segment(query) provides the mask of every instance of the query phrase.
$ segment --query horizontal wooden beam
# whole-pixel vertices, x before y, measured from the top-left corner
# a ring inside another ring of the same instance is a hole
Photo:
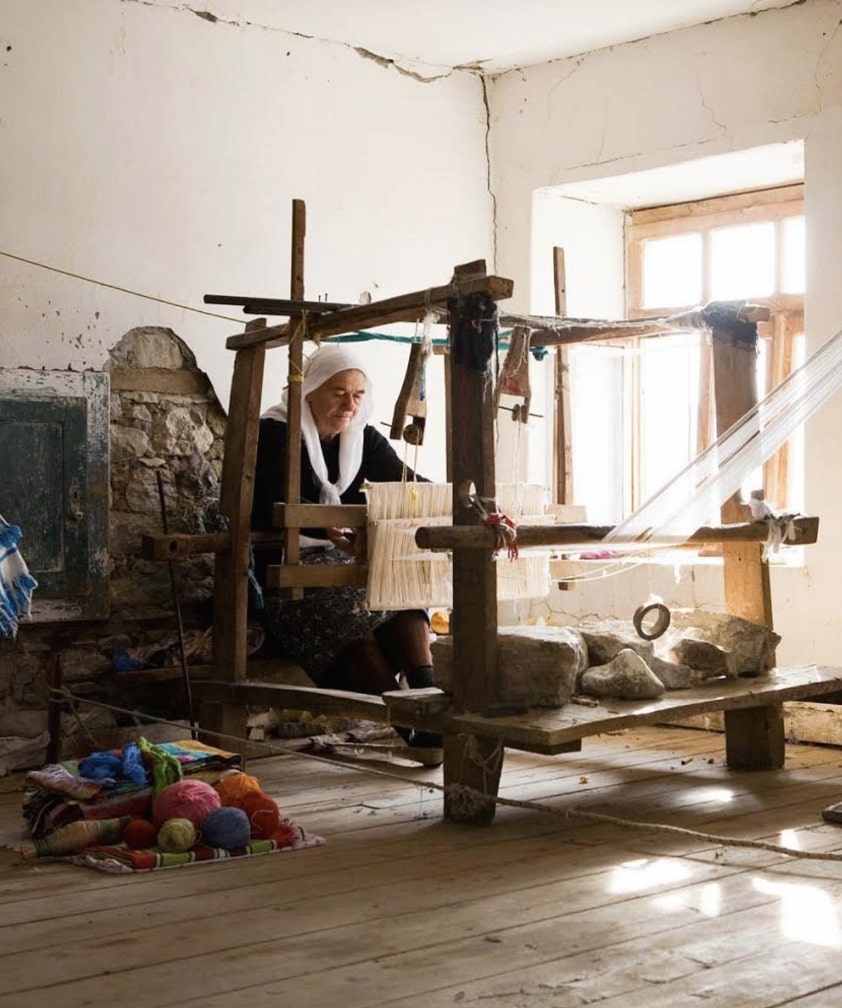
[[[518,526],[517,540],[519,547],[526,548],[582,544],[590,544],[604,540],[616,527],[581,524],[560,524],[536,526]],[[497,545],[493,528],[483,525],[465,526],[425,526],[416,530],[415,542],[420,548],[438,550],[471,549],[493,549]],[[728,542],[764,542],[769,534],[766,522],[758,521],[699,528],[681,542],[696,544]],[[793,518],[795,539],[786,541],[788,545],[805,545],[817,542],[819,520],[817,516]],[[650,542],[644,539],[639,542],[640,547],[666,545],[671,543],[653,538]],[[630,543],[618,541],[615,545],[619,548]],[[607,549],[613,544],[609,541]]]
[[[304,312],[313,313],[322,313],[352,307],[348,304],[319,301],[243,296],[206,294],[203,299],[204,303],[222,305],[238,305],[243,306],[245,312],[259,314],[289,316]]]
[[[494,276],[482,276],[477,273],[461,277],[457,276],[448,284],[328,313],[307,320],[306,338],[324,338],[400,321],[412,321],[420,318],[431,308],[444,312],[448,301],[454,297],[476,293],[485,293],[494,300],[503,300],[512,296],[513,280]],[[292,332],[297,331],[297,324],[265,327],[260,331],[238,334],[228,338],[226,344],[228,349],[237,350],[262,344],[271,347],[286,345]]]
[[[297,505],[275,504],[274,516],[279,529],[251,532],[252,546],[281,547],[284,541],[283,527],[308,528],[346,527],[363,529],[367,521],[366,505]],[[141,555],[143,559],[159,562],[180,560],[193,555],[222,552],[229,547],[228,532],[198,534],[180,533],[141,534]],[[320,565],[309,568],[292,565],[288,567],[268,567],[267,574],[270,587],[305,587],[329,586],[365,585],[368,566],[340,567]],[[604,540],[615,527],[583,524],[557,524],[545,526],[519,526],[518,543],[523,549],[559,545],[591,544]],[[493,530],[485,526],[423,526],[416,531],[415,540],[419,547],[432,550],[475,549],[494,549],[496,542]],[[731,542],[764,542],[768,534],[766,522],[760,521],[699,528],[676,546]],[[800,516],[792,520],[796,538],[787,541],[787,545],[801,546],[816,543],[818,536],[819,518],[815,516]],[[300,574],[272,574],[273,571],[300,571]],[[652,545],[674,545],[653,541]]]
[[[143,559],[154,561],[173,561],[200,554],[222,552],[228,548],[230,540],[228,531],[211,533],[161,533],[141,535],[140,552]],[[252,531],[251,542],[253,546],[283,546],[284,534],[282,530],[270,530],[268,531]]]
[[[273,524],[278,528],[325,528],[338,527],[361,528],[367,525],[367,507],[363,505],[337,505],[276,503],[273,507]]]
[[[679,719],[711,712],[759,708],[797,699],[818,697],[835,692],[842,687],[842,668],[800,666],[773,669],[766,675],[749,679],[711,680],[689,689],[668,691],[658,699],[622,700],[615,698],[592,707],[570,702],[559,708],[533,708],[526,714],[492,718],[474,712],[442,714],[442,731],[464,733],[501,740],[508,747],[549,754],[565,751],[568,743],[590,736],[647,724],[672,723]]]
[[[348,691],[334,690],[244,680],[236,683],[213,681],[201,681],[193,684],[193,696],[205,701],[263,707],[271,707],[306,711],[316,714],[338,714],[388,723],[392,719],[389,710],[381,697]]]
[[[669,333],[690,329],[706,329],[707,325],[700,310],[669,316],[642,316],[636,319],[620,320],[598,320],[502,313],[499,322],[505,326],[524,326],[530,329],[530,346],[561,346],[591,341],[614,341],[665,335]],[[757,322],[768,321],[771,311],[766,305],[744,305],[733,309],[733,318],[746,322]]]
[[[271,588],[294,588],[345,587],[365,587],[368,576],[368,565],[364,564],[351,565],[329,564],[317,564],[315,565],[268,565],[266,569],[266,587]]]

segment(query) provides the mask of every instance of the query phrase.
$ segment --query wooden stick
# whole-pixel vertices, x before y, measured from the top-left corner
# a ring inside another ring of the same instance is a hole
[[[289,344],[288,367],[287,430],[287,451],[285,481],[285,502],[296,506],[300,501],[301,461],[301,410],[308,407],[302,400],[303,348],[302,316],[294,316],[290,321],[290,326],[295,326],[298,334]],[[292,206],[292,223],[290,289],[291,298],[304,298],[304,247],[306,231],[306,209],[303,201],[295,199]],[[287,564],[296,566],[299,562],[299,526],[289,525],[287,529],[286,546],[284,558]],[[290,598],[299,599],[303,596],[301,588],[292,588]]]
[[[305,311],[309,313],[321,313],[334,311],[351,307],[349,304],[299,299],[290,299],[262,297],[248,297],[206,294],[202,300],[207,304],[236,305],[243,306],[243,310],[250,314],[260,314],[289,316],[299,314]]]
[[[406,418],[409,412],[409,405],[423,361],[423,347],[421,343],[413,343],[410,347],[410,354],[402,386],[395,404],[390,432],[390,440],[400,440],[403,434]]]
[[[256,348],[236,353],[225,439],[220,498],[221,511],[228,518],[230,526],[226,548],[216,554],[213,659],[218,676],[235,680],[244,676],[246,659],[247,601],[247,575],[249,560],[250,526],[258,431],[258,422],[265,351]],[[255,320],[246,326],[261,325],[261,320]]]
[[[415,542],[420,548],[438,550],[486,550],[495,548],[496,539],[493,528],[481,525],[471,526],[426,526],[416,529]],[[555,545],[587,544],[602,541],[615,527],[583,524],[558,524],[560,525],[518,526],[517,541],[521,548],[547,547]],[[769,529],[764,521],[700,527],[681,542],[696,544],[720,542],[757,544],[766,541]],[[787,542],[792,545],[806,545],[817,541],[819,520],[816,516],[802,517],[793,518],[795,539]],[[644,549],[673,544],[654,541],[634,544]],[[617,543],[618,551],[630,543]]]
[[[228,549],[229,532],[205,534],[142,535],[141,540],[141,554],[144,559],[161,562]],[[365,505],[288,505],[281,503],[275,505],[275,524],[283,527],[285,514],[299,527],[322,527],[338,526],[364,529],[367,519]],[[602,541],[615,527],[584,524],[557,524],[548,526],[521,526],[518,530],[518,541],[523,548],[580,543],[586,544]],[[416,532],[416,543],[422,548],[440,550],[464,548],[494,548],[494,538],[491,530],[479,525],[467,534],[461,530],[454,532],[451,526],[420,527]],[[765,522],[749,522],[699,528],[681,543],[667,544],[675,548],[688,544],[692,546],[707,543],[765,541],[768,531]],[[799,516],[793,519],[795,538],[787,545],[808,545],[817,542],[819,517]],[[267,547],[283,545],[284,531],[251,532],[252,546]],[[641,542],[643,548],[650,544]]]
[[[569,378],[569,354],[564,345],[560,345],[556,351],[554,385],[555,397],[555,450],[554,454],[556,502],[562,504],[569,504],[573,502],[572,462],[572,447],[571,394]],[[566,313],[566,273],[564,251],[561,247],[553,247],[553,265],[556,314],[563,317]]]
[[[448,298],[469,293],[485,293],[495,301],[510,298],[513,290],[513,280],[494,276],[468,278],[456,278],[449,284],[325,314],[308,321],[308,334],[311,338],[343,334],[400,321],[416,321],[430,308],[443,311]],[[259,332],[236,335],[228,338],[225,345],[232,350],[261,344],[271,347],[286,345],[296,328],[290,323],[285,325],[268,327]]]
[[[266,583],[268,588],[299,589],[313,587],[365,587],[368,577],[368,566],[364,564],[325,564],[297,565],[268,565],[266,569]]]
[[[712,330],[714,390],[717,435],[721,435],[757,404],[756,369],[756,346],[734,345],[725,331]],[[736,544],[723,546],[723,568],[726,609],[728,613],[772,628],[773,620],[770,580],[768,564],[762,560],[760,544]],[[721,508],[722,521],[727,523],[745,520],[749,509],[740,503],[736,493]]]
[[[62,730],[61,715],[64,702],[60,695],[63,687],[63,675],[62,652],[56,650],[51,664],[50,675],[50,684],[51,690],[47,703],[47,717],[48,743],[46,753],[46,764],[54,764],[59,761],[61,754],[61,734]]]

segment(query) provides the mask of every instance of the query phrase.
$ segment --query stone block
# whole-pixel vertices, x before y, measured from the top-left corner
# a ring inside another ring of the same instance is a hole
[[[629,649],[635,652],[647,663],[654,653],[654,643],[638,637],[630,621],[614,620],[603,620],[579,624],[576,628],[587,645],[589,664],[594,667],[610,663],[622,650]]]
[[[673,626],[678,634],[688,633],[695,638],[707,640],[731,652],[734,657],[737,675],[755,675],[769,670],[775,663],[775,650],[781,639],[779,635],[766,626],[724,613],[695,610],[678,610],[673,612]]]
[[[500,703],[528,707],[557,707],[567,702],[575,689],[578,676],[587,666],[587,650],[581,636],[570,627],[500,627],[498,631],[498,657],[501,685]],[[436,684],[446,692],[451,692],[453,676],[453,639],[449,635],[438,638],[432,645]]]
[[[583,693],[596,696],[630,700],[659,698],[665,691],[664,685],[635,651],[627,648],[621,650],[608,664],[591,667],[584,672],[581,678],[580,688]]]

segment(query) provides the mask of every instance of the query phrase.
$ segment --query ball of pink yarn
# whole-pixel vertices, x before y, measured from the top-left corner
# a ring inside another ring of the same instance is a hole
[[[199,831],[203,821],[207,815],[221,804],[219,794],[210,784],[200,780],[182,780],[168,785],[157,795],[153,802],[153,822],[159,827],[168,820],[173,818],[188,819]]]

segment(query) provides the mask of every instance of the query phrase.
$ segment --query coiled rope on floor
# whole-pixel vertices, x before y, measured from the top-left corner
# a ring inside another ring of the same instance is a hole
[[[402,775],[368,766],[362,767],[335,757],[327,757],[256,740],[245,740],[241,737],[202,728],[203,734],[228,743],[264,748],[266,755],[296,757],[335,766],[339,765],[357,772],[382,777],[424,789],[438,791],[465,809],[485,807],[492,801],[497,805],[527,810],[565,820],[577,820],[682,837],[720,846],[764,851],[795,859],[842,863],[842,852],[805,851],[766,841],[746,839],[702,832],[688,828],[628,819],[603,813],[590,812],[574,808],[556,809],[540,802],[491,796],[462,784],[442,784],[428,780],[414,781]],[[77,704],[95,707],[152,723],[183,729],[184,723],[161,718],[72,694],[67,688],[51,687],[51,702],[66,701],[79,724],[83,723],[76,708]],[[501,759],[503,748],[501,743],[484,762],[494,758],[498,748]],[[470,759],[470,743],[465,748]]]

